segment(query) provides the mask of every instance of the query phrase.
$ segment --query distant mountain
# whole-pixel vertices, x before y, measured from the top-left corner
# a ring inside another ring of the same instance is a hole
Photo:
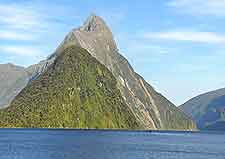
[[[225,126],[225,88],[206,93],[196,97],[190,100],[184,104],[179,107],[189,116],[195,120],[197,124],[200,129],[220,130],[224,130]]]
[[[91,15],[88,19],[80,28],[72,30],[57,49],[48,59],[40,63],[29,68],[29,73],[32,74],[30,82],[27,87],[34,84],[36,80],[42,77],[42,75],[48,72],[49,67],[51,68],[55,63],[59,57],[63,55],[65,49],[71,46],[75,46],[83,48],[89,52],[91,56],[95,58],[98,62],[105,66],[113,75],[116,80],[116,87],[120,92],[122,97],[126,104],[133,114],[135,119],[138,123],[139,126],[145,129],[165,129],[188,130],[192,130],[196,129],[196,124],[173,104],[160,94],[153,89],[142,77],[135,72],[129,63],[119,52],[115,42],[112,34],[110,30],[104,21],[99,17],[95,15]],[[25,100],[28,97],[24,93]],[[17,99],[15,99],[14,104],[17,103]],[[42,87],[46,87],[49,85],[47,84]],[[42,92],[40,95],[43,96]]]
[[[13,65],[14,64],[0,64],[0,102],[0,106],[1,108],[9,106],[10,103],[13,99],[27,84],[29,80],[29,76],[25,69],[25,68]]]
[[[26,85],[34,79],[38,77],[41,73],[43,73],[46,68],[51,64],[49,59],[49,61],[42,61],[39,63],[31,66],[27,68],[22,67],[11,64],[0,64],[0,81],[1,79],[0,86],[0,109],[3,108],[8,107],[12,101]]]

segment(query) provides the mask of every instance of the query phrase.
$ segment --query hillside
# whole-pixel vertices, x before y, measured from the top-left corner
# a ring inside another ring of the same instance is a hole
[[[45,72],[32,82],[15,98],[10,107],[7,108],[0,111],[0,127],[47,127],[58,128],[62,127],[75,128],[126,128],[133,129],[140,128],[132,112],[124,101],[119,91],[116,87],[116,81],[111,73],[85,50],[81,48],[73,46],[69,46],[64,49],[54,62]]]
[[[184,104],[179,107],[189,116],[195,120],[197,124],[200,129],[220,130],[222,130],[221,127],[225,127],[225,88],[206,93],[198,96],[188,101]]]
[[[29,76],[26,71],[25,68],[11,64],[0,64],[0,104],[0,108],[3,108],[9,106],[14,97],[26,86],[29,80]]]

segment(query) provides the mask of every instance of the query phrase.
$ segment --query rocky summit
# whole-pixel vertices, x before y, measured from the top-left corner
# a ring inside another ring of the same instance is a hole
[[[31,78],[30,82],[28,86],[33,85],[34,81],[35,81],[43,76],[50,66],[51,68],[55,63],[60,55],[65,53],[64,52],[65,49],[72,46],[76,46],[85,49],[94,58],[111,72],[113,76],[116,80],[116,89],[118,89],[125,103],[125,107],[127,106],[132,113],[135,120],[142,129],[146,129],[183,130],[195,130],[196,126],[194,122],[179,109],[173,104],[159,93],[154,90],[152,86],[147,83],[141,76],[137,74],[126,59],[120,54],[115,41],[113,35],[111,31],[102,18],[95,15],[91,15],[81,27],[74,29],[66,36],[64,40],[57,49],[47,60],[43,61],[39,64],[29,67],[29,73],[31,74]],[[23,93],[23,98],[27,98],[26,97]],[[17,103],[15,98],[14,105]]]

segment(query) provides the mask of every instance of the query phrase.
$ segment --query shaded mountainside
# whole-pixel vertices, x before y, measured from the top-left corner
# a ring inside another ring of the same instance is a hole
[[[196,121],[197,124],[200,129],[220,130],[224,130],[223,127],[225,127],[225,88],[206,93],[198,96],[190,100],[184,104],[179,107],[189,116]]]
[[[27,86],[15,99],[9,107],[0,111],[0,127],[56,127],[85,128],[124,128],[135,129],[140,128],[132,112],[124,101],[119,91],[116,87],[116,81],[110,71],[101,64],[85,50],[81,48],[73,46],[69,46],[58,56],[53,64],[49,66],[45,72]]]
[[[13,65],[14,64],[0,64],[0,104],[0,108],[3,108],[9,106],[11,102],[15,97],[27,84],[29,80],[29,76],[25,69],[25,68]]]
[[[204,129],[206,130],[221,131],[225,131],[225,121],[218,121],[212,124],[207,125]]]

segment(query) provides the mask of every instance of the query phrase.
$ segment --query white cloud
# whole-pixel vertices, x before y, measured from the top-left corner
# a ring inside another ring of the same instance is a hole
[[[6,31],[7,30],[3,30],[1,31],[0,29],[0,39],[7,40],[23,40],[21,41],[29,40],[33,40],[34,38],[35,37],[30,34],[19,32],[10,30]]]
[[[168,31],[164,32],[159,32],[145,33],[144,37],[148,39],[155,39],[168,40],[183,41],[187,41],[201,43],[221,44],[225,43],[225,36],[221,35],[217,33],[211,32],[207,32],[189,31]]]
[[[180,12],[183,12],[195,15],[197,16],[202,15],[206,15],[221,16],[225,16],[225,0],[171,0],[170,2],[169,0],[168,6],[176,9]]]
[[[4,4],[0,4],[0,24],[5,25],[9,28],[13,28],[28,29],[34,29],[38,27],[39,28],[45,25],[45,24],[40,15],[41,14],[36,12],[31,8],[29,7],[12,4],[7,4],[9,5]]]
[[[0,3],[0,23],[1,27],[0,34],[0,39],[5,40],[12,40],[17,42],[22,41],[27,41],[36,40],[36,38],[40,35],[36,34],[39,33],[44,30],[48,27],[48,23],[44,16],[32,7],[28,5],[17,4],[13,3],[3,4]]]
[[[53,30],[51,26],[57,27],[56,22],[52,21],[53,16],[48,14],[47,12],[40,12],[40,8],[36,7],[30,3],[6,3],[4,4],[0,2],[0,24],[1,28],[0,33],[0,40],[2,41],[0,44],[0,54],[7,54],[12,55],[16,57],[29,57],[29,59],[33,59],[37,57],[42,57],[44,50],[40,48],[33,46],[33,42],[40,43],[39,38],[42,36],[46,36],[45,33],[51,29],[52,32]],[[22,44],[22,43],[26,42],[26,45]]]
[[[18,56],[22,56],[26,57],[37,56],[41,55],[41,51],[39,49],[29,46],[18,46],[10,45],[6,45],[4,46],[0,46],[0,51],[1,53],[10,54]]]

